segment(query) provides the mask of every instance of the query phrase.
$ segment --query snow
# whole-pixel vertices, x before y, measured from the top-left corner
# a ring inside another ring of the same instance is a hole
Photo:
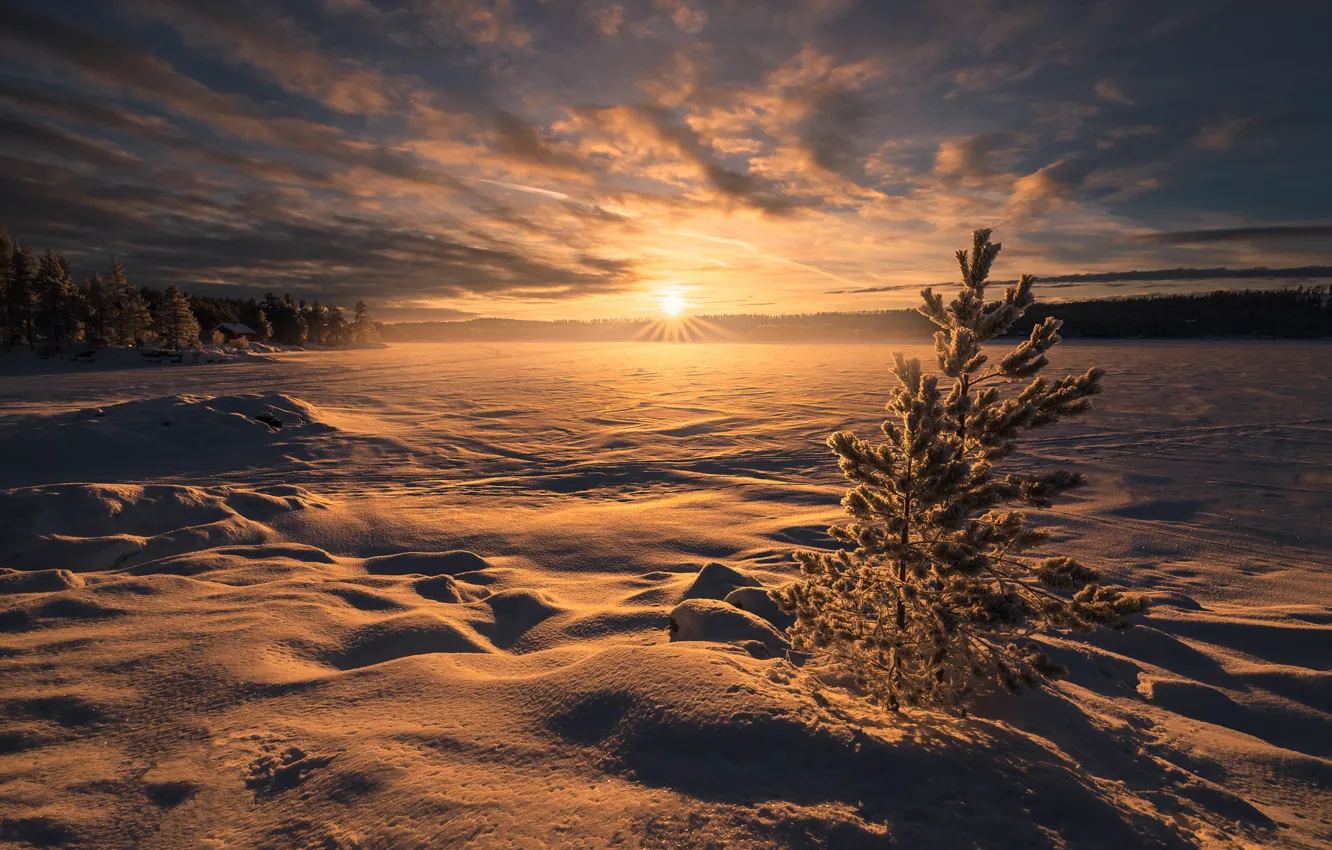
[[[823,545],[842,489],[822,437],[840,427],[871,434],[883,404],[888,346],[410,345],[360,351],[276,352],[201,368],[53,367],[34,357],[0,382],[0,844],[109,846],[534,847],[1320,847],[1332,842],[1332,391],[1323,343],[1064,344],[1056,368],[1111,367],[1096,411],[1029,444],[1026,457],[1062,460],[1091,475],[1092,485],[1042,519],[1065,551],[1152,595],[1156,607],[1133,631],[1049,641],[1071,677],[1048,692],[984,696],[971,719],[882,714],[781,660],[778,612],[763,606],[762,590],[792,580],[791,547]]]
[[[153,347],[135,348],[80,348],[54,353],[23,350],[0,351],[0,376],[90,371],[117,371],[126,369],[177,366],[199,366],[248,362],[274,362],[271,354],[301,349],[262,343],[251,343],[244,348],[226,344],[208,344],[178,351]]]

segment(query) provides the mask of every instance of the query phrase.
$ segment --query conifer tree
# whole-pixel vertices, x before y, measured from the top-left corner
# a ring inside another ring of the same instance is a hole
[[[326,344],[337,346],[344,346],[350,344],[352,337],[352,329],[340,308],[335,306],[329,306],[326,311],[325,332],[325,340]]]
[[[189,297],[173,284],[165,290],[162,304],[159,314],[156,318],[156,329],[163,343],[167,348],[176,349],[199,344],[200,328],[190,304]]]
[[[308,339],[308,326],[302,312],[302,308],[291,300],[290,295],[284,294],[283,299],[284,313],[290,318],[286,333],[289,344],[298,345],[304,345]]]
[[[14,332],[15,323],[11,308],[11,293],[14,287],[15,272],[14,259],[15,246],[7,232],[0,228],[0,344],[7,348],[13,346],[17,340]]]
[[[259,339],[263,341],[271,340],[273,335],[273,329],[264,310],[257,307],[253,321],[249,325],[256,333]]]
[[[81,298],[84,310],[83,324],[85,341],[97,346],[107,345],[107,320],[109,312],[106,290],[100,274],[94,273],[87,278],[81,292]]]
[[[132,317],[130,290],[123,265],[113,254],[110,259],[110,266],[105,283],[105,297],[107,315],[105,321],[109,343],[119,346],[125,346],[134,342],[134,333],[128,322]]]
[[[151,340],[154,320],[144,295],[137,288],[129,286],[126,293],[122,319],[123,328],[126,334],[126,343],[138,347]]]
[[[62,255],[49,250],[42,255],[37,276],[37,295],[39,306],[39,319],[48,349],[54,351],[74,342],[78,336],[78,293],[68,263]]]
[[[374,321],[370,316],[368,307],[364,301],[359,301],[355,304],[352,325],[353,338],[355,342],[361,343],[374,342],[378,336],[378,331]]]
[[[13,276],[9,296],[11,321],[16,343],[26,342],[30,349],[35,348],[37,335],[36,325],[37,321],[36,301],[37,279],[39,263],[34,250],[26,245],[21,245],[11,253]]]
[[[959,295],[949,304],[927,287],[919,311],[941,329],[934,336],[940,376],[925,374],[919,361],[895,352],[893,371],[900,385],[891,393],[883,443],[874,444],[842,430],[827,439],[846,478],[854,485],[841,501],[852,521],[829,529],[832,538],[850,547],[836,552],[796,552],[802,579],[772,594],[781,607],[798,618],[790,630],[794,648],[850,676],[864,692],[888,707],[927,706],[962,713],[977,683],[992,679],[1013,690],[1063,672],[1028,638],[1044,629],[1085,630],[1100,626],[1125,628],[1128,614],[1144,609],[1144,599],[1099,585],[1098,572],[1065,556],[1033,558],[1030,551],[1048,536],[1028,526],[1019,507],[1047,508],[1060,493],[1083,484],[1082,476],[1066,472],[1000,472],[1022,433],[1086,411],[1104,373],[1100,368],[1052,381],[1038,375],[1048,363],[1047,353],[1059,342],[1060,321],[1049,317],[996,363],[981,351],[984,343],[1004,333],[1032,303],[1032,276],[1024,275],[997,300],[986,301],[987,277],[1001,246],[990,242],[990,230],[974,232],[972,249],[957,252],[963,280]]]

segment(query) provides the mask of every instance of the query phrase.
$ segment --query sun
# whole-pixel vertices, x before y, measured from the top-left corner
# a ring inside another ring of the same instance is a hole
[[[677,317],[682,313],[686,306],[684,299],[677,295],[666,295],[661,298],[660,305],[663,312],[670,317]]]

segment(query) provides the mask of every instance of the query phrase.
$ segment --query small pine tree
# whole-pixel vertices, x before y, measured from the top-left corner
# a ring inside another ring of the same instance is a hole
[[[1099,367],[1052,382],[1038,375],[1048,363],[1047,352],[1059,342],[1060,322],[1050,317],[1033,329],[1029,338],[992,365],[981,345],[1008,330],[1032,302],[1033,277],[1025,275],[998,300],[985,301],[988,273],[1001,245],[989,242],[990,230],[978,230],[971,251],[957,252],[963,278],[961,292],[948,306],[927,287],[919,311],[942,329],[934,336],[939,367],[950,386],[940,389],[940,377],[924,375],[919,361],[895,352],[893,371],[899,382],[886,407],[892,415],[881,426],[887,440],[876,445],[843,430],[827,440],[852,487],[841,502],[853,521],[830,529],[833,539],[853,547],[835,552],[796,552],[802,580],[772,593],[775,601],[798,619],[791,629],[794,648],[851,676],[862,690],[888,707],[925,706],[961,713],[979,680],[996,680],[1011,690],[1063,672],[1028,637],[1046,628],[1084,630],[1099,626],[1126,628],[1128,615],[1144,608],[1144,599],[1098,585],[1098,573],[1067,557],[1032,558],[1027,555],[1047,534],[1028,527],[1018,507],[1047,508],[1058,494],[1083,483],[1082,476],[1062,471],[1000,474],[997,467],[1013,452],[1019,434],[1086,411],[1104,373]]]
[[[163,343],[167,348],[176,349],[199,344],[200,327],[191,308],[189,297],[173,284],[167,288],[164,294],[162,306],[156,319],[156,329]]]

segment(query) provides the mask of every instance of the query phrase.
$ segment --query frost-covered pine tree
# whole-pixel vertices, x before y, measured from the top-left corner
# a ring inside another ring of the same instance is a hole
[[[1060,321],[1050,318],[1032,328],[1031,335],[995,363],[982,353],[982,344],[1006,332],[1032,303],[1032,276],[1024,275],[997,300],[986,301],[987,277],[999,249],[987,229],[974,232],[971,251],[958,251],[963,287],[950,304],[927,287],[919,311],[941,329],[934,336],[941,376],[925,374],[919,361],[895,352],[893,372],[900,383],[890,397],[883,442],[875,444],[842,430],[827,439],[852,487],[841,501],[852,521],[829,529],[831,537],[851,547],[837,552],[797,551],[802,579],[772,594],[781,607],[798,618],[790,631],[794,648],[851,677],[864,692],[890,708],[924,706],[962,713],[977,683],[992,679],[1013,690],[1063,672],[1028,638],[1043,629],[1085,630],[1100,626],[1126,628],[1128,614],[1144,609],[1144,599],[1099,585],[1097,572],[1068,557],[1030,557],[1048,535],[1027,525],[1020,507],[1047,508],[1060,493],[1083,483],[1082,476],[1063,471],[1003,471],[1022,433],[1086,411],[1104,373],[1100,368],[1052,381],[1039,375],[1048,363],[1047,352],[1059,342]]]

